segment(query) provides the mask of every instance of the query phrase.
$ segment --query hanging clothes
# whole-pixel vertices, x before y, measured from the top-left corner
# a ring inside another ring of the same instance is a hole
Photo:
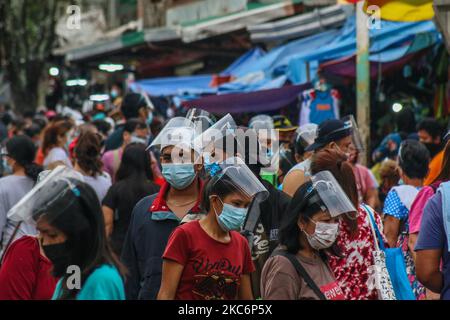
[[[299,126],[313,122],[318,125],[326,120],[333,119],[339,119],[340,115],[339,107],[341,98],[339,92],[334,89],[324,91],[320,91],[315,89],[307,90],[301,93],[301,102]]]

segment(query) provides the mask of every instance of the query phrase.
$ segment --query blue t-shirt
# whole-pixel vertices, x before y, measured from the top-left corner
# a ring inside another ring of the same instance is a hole
[[[450,253],[448,252],[447,237],[444,226],[442,207],[442,196],[438,191],[427,203],[424,208],[419,235],[415,248],[415,251],[425,250],[442,249],[442,270],[444,285],[441,294],[441,299],[446,300],[450,300]]]
[[[113,266],[105,264],[96,269],[87,279],[76,297],[76,300],[125,300],[124,283],[117,269]],[[58,281],[52,300],[56,300],[61,294],[62,279]]]

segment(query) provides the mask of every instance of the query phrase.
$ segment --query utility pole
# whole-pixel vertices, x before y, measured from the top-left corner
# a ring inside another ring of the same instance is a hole
[[[365,153],[361,154],[361,163],[365,165],[369,164],[370,142],[370,73],[369,50],[369,42],[368,17],[363,9],[364,5],[364,1],[359,1],[356,5],[357,50],[356,61],[356,73],[357,117],[357,121],[360,132],[366,151]]]

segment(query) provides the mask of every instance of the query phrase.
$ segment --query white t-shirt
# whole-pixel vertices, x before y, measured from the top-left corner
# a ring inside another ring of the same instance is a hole
[[[59,147],[54,147],[56,148],[51,149],[47,156],[45,158],[43,164],[44,168],[47,168],[50,164],[55,162],[57,161],[61,161],[67,166],[71,168],[72,168],[72,164],[67,153],[64,149]]]
[[[102,175],[99,175],[95,177],[89,176],[83,176],[85,183],[89,184],[95,191],[99,199],[100,203],[104,200],[103,199],[108,191],[112,184],[111,178],[109,174],[103,171]]]

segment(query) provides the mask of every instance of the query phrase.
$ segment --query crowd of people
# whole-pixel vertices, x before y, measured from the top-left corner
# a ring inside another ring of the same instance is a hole
[[[237,123],[230,114],[220,117],[198,109],[163,120],[153,108],[147,97],[140,93],[127,93],[120,101],[120,116],[86,114],[82,120],[60,113],[45,111],[15,116],[4,110],[0,125],[1,153],[0,204],[0,300],[7,300],[173,300],[277,300],[396,300],[450,299],[450,144],[444,128],[435,119],[425,119],[412,129],[399,126],[398,132],[389,133],[372,154],[373,168],[360,163],[361,155],[366,152],[357,125],[352,116],[297,127],[285,116],[256,115],[246,123]]]

